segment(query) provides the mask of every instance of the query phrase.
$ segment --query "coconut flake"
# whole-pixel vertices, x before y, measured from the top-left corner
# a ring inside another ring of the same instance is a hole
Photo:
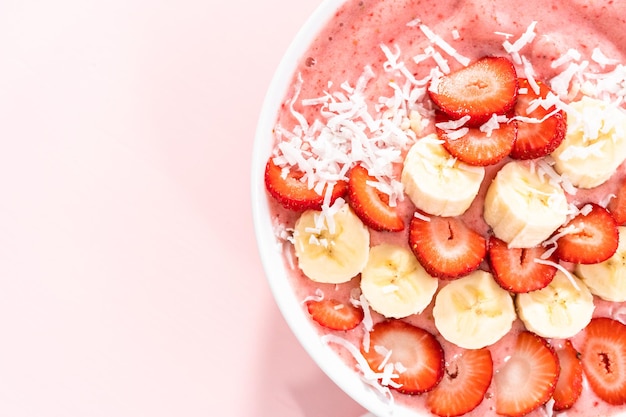
[[[578,62],[581,58],[581,54],[577,49],[570,48],[560,57],[555,60],[551,63],[551,68],[556,68],[565,64],[569,63],[573,61]]]
[[[595,47],[592,52],[591,59],[595,62],[599,64],[602,68],[604,68],[608,65],[615,65],[619,63],[619,60],[615,59],[608,58],[599,48],[600,47]]]
[[[319,288],[317,288],[314,293],[313,295],[310,295],[304,298],[301,302],[301,304],[305,304],[310,301],[313,301],[318,302],[324,300],[325,296],[323,291]]]
[[[429,27],[423,24],[419,24],[419,28],[430,41],[437,46],[447,54],[457,60],[460,64],[464,66],[468,66],[471,61],[469,58],[463,56],[453,47],[442,38],[438,35],[433,32]]]
[[[577,291],[578,291],[582,290],[580,288],[574,279],[570,271],[569,271],[562,265],[558,263],[544,259],[536,258],[535,257],[534,262],[545,265],[553,266],[554,267],[560,271],[565,275],[572,285]]]

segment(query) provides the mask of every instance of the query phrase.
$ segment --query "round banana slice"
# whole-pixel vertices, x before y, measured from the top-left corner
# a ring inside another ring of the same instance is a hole
[[[321,211],[309,210],[304,212],[296,222],[294,234],[294,247],[299,267],[306,276],[315,282],[336,284],[347,282],[360,273],[365,266],[369,255],[370,235],[368,229],[346,203],[331,216],[331,221],[323,216]]]
[[[408,152],[404,162],[401,180],[405,191],[409,198],[417,208],[431,215],[446,216],[456,216],[465,212],[476,197],[485,174],[485,169],[481,167],[468,165],[459,161],[448,153],[435,134],[431,134],[416,141]]]
[[[591,319],[595,308],[592,294],[589,289],[579,278],[572,274],[568,277],[565,273],[559,270],[550,284],[542,289],[517,295],[516,302],[519,317],[524,323],[527,329],[543,337],[564,339],[572,337],[585,328]]]
[[[514,161],[508,163],[501,168],[487,190],[484,203],[484,218],[486,222],[492,229],[495,236],[506,242],[509,247],[518,248],[534,247],[548,238],[559,227],[566,221],[568,209],[567,198],[562,188],[549,180],[549,175],[542,175],[530,162]]]
[[[361,290],[372,309],[388,318],[401,318],[420,313],[429,305],[438,287],[438,280],[426,272],[409,249],[398,245],[384,243],[371,248],[368,261],[361,274]]]
[[[589,288],[592,293],[603,299],[614,302],[622,302],[626,301],[626,227],[618,226],[619,238],[619,244],[615,254],[605,261],[596,264],[576,265],[576,272]]]
[[[477,270],[462,278],[450,282],[440,290],[436,297],[433,313],[436,328],[445,339],[462,348],[471,349],[478,349],[491,345],[496,342],[509,332],[516,317],[514,305],[511,295],[497,284],[489,272]]]
[[[593,188],[607,181],[626,158],[626,111],[617,106],[607,102],[585,96],[581,100],[571,103],[567,112],[567,122],[568,126],[566,136],[558,148],[551,154],[555,161],[555,170],[561,174],[565,174],[572,184],[581,188]]]

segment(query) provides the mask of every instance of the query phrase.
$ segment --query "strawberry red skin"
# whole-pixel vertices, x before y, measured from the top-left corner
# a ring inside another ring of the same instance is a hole
[[[609,211],[613,216],[615,220],[618,225],[624,225],[626,222],[626,178],[621,178],[617,189],[615,192],[615,197],[611,199],[607,207]]]
[[[329,329],[334,330],[344,331],[353,329],[361,323],[364,317],[364,313],[362,309],[354,306],[348,303],[344,303],[334,299],[325,299],[318,301],[311,301],[307,302],[307,309],[313,320],[322,326]]]
[[[524,331],[519,334],[510,358],[502,368],[496,371],[494,379],[496,412],[502,415],[512,417],[521,417],[536,409],[547,402],[551,397],[556,386],[560,369],[557,354],[548,342],[543,338],[531,332]]]
[[[443,146],[451,155],[468,164],[478,166],[486,166],[494,164],[507,157],[513,148],[517,134],[517,121],[511,121],[510,123],[502,124],[489,135],[478,128],[469,128],[468,132],[463,136],[455,139],[451,139],[444,129],[437,128],[438,137],[444,141]],[[448,119],[439,111],[436,118],[436,123],[444,122]]]
[[[534,259],[540,259],[546,249],[540,246],[529,248],[509,248],[507,243],[494,236],[490,236],[488,243],[488,258],[494,278],[499,285],[506,290],[513,293],[524,293],[544,288],[551,282],[557,271],[556,267],[535,262]],[[555,263],[559,261],[553,253],[547,260]]]
[[[427,394],[427,406],[433,414],[444,417],[453,417],[460,416],[476,408],[483,400],[492,380],[493,370],[493,362],[489,349],[479,349],[477,350],[468,350],[448,361],[443,379],[434,389]]]
[[[380,192],[375,188],[367,184],[368,181],[376,181],[376,178],[369,175],[367,169],[359,165],[355,165],[350,171],[348,175],[348,193],[350,205],[359,218],[368,226],[373,229],[379,231],[399,232],[403,230],[405,226],[403,221],[396,208],[390,207],[386,195]]]
[[[441,380],[444,373],[444,354],[442,346],[430,332],[400,320],[388,320],[375,324],[370,334],[370,345],[367,351],[362,347],[361,352],[372,370],[376,372],[382,372],[379,368],[385,360],[387,350],[392,352],[386,363],[400,363],[407,370],[399,373],[399,377],[392,380],[402,386],[394,389],[405,394],[419,394],[432,390]],[[383,347],[385,352],[377,351],[376,346]]]
[[[431,216],[429,221],[416,217],[412,218],[409,229],[409,244],[413,252],[420,263],[429,274],[435,277],[443,279],[454,279],[468,274],[478,268],[486,255],[486,242],[485,238],[464,224],[459,218]]]
[[[583,369],[579,354],[569,340],[566,340],[561,348],[556,349],[561,370],[559,376],[553,395],[554,403],[553,410],[560,411],[571,408],[581,395],[583,385]]]
[[[610,318],[599,317],[592,319],[589,325],[584,329],[584,343],[581,349],[581,359],[584,372],[593,391],[603,400],[612,405],[626,404],[626,325]]]
[[[518,121],[518,125],[517,138],[510,155],[513,159],[534,159],[548,155],[556,149],[564,139],[567,128],[566,115],[563,111],[559,111],[545,120],[541,123],[530,123],[522,121]],[[518,94],[514,112],[516,116],[528,117],[538,119],[542,119],[549,113],[556,109],[552,107],[545,109],[541,106],[529,113],[527,110],[530,103],[534,100],[540,98],[544,98],[552,91],[544,83],[537,81],[539,88],[539,94],[536,94],[530,85],[527,79],[521,78],[519,81],[519,88],[527,89],[527,94]]]
[[[608,210],[594,203],[590,203],[592,208],[587,215],[579,214],[570,221],[565,227],[574,226],[583,230],[579,232],[565,235],[558,240],[558,245],[555,252],[559,259],[568,262],[583,264],[591,264],[604,261],[611,257],[617,249],[619,242],[619,233],[614,219]]]
[[[494,114],[503,115],[508,113],[514,107],[517,95],[518,85],[518,79],[514,65],[508,58],[502,57],[486,56],[459,70],[443,76],[430,86],[428,90],[430,96],[434,103],[452,120],[458,120],[465,116],[471,116],[467,126],[479,126],[488,120]]]
[[[266,165],[264,178],[267,191],[274,198],[284,207],[290,210],[297,211],[303,211],[309,209],[320,210],[324,200],[324,196],[318,194],[314,189],[309,189],[306,182],[299,181],[302,175],[294,170],[290,171],[286,178],[282,178],[282,169],[273,162],[270,157]],[[338,181],[333,188],[331,198],[331,204],[338,198],[345,195],[348,187],[346,181]]]

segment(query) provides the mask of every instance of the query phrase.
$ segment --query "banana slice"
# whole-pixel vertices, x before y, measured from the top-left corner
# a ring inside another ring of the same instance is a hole
[[[489,272],[478,270],[464,277],[450,282],[440,290],[436,297],[433,312],[435,326],[444,338],[462,348],[471,349],[479,349],[493,344],[509,332],[516,317],[514,305],[511,295],[497,284]]]
[[[591,320],[595,307],[592,294],[589,289],[579,278],[572,274],[568,277],[565,273],[559,270],[550,284],[542,289],[526,293],[518,294],[516,298],[516,304],[519,317],[524,323],[527,329],[543,337],[564,339],[572,337],[587,326]]]
[[[456,216],[462,214],[468,209],[478,192],[485,173],[484,167],[471,166],[457,160],[449,154],[435,134],[431,134],[416,141],[407,154],[404,163],[401,179],[406,194],[417,208],[431,215],[446,216]]]
[[[562,143],[552,154],[556,163],[555,167],[556,171],[567,176],[573,185],[582,188],[593,188],[607,181],[619,166],[626,158],[626,112],[617,106],[604,101],[588,97],[584,97],[579,101],[571,103],[567,115],[568,126],[566,135]]]
[[[307,277],[316,282],[337,284],[347,282],[360,273],[367,263],[369,253],[370,235],[368,229],[350,208],[348,204],[344,204],[331,216],[332,222],[322,216],[322,212],[313,210],[304,211],[296,222],[294,233],[294,247],[300,269]]]
[[[368,261],[361,274],[361,290],[372,309],[388,318],[401,318],[420,313],[429,305],[438,287],[438,280],[426,272],[409,249],[398,245],[384,243],[371,248]]]
[[[619,244],[615,253],[612,257],[601,263],[576,266],[576,272],[590,289],[592,293],[603,299],[614,302],[622,302],[626,301],[626,227],[618,226],[619,238]]]
[[[492,229],[495,236],[506,242],[512,248],[524,248],[533,247],[545,240],[559,227],[566,221],[568,210],[568,205],[565,193],[560,185],[550,180],[551,175],[544,175],[530,162],[514,161],[508,163],[501,168],[487,190],[484,203],[484,218],[486,222]],[[543,169],[550,169],[547,165]]]

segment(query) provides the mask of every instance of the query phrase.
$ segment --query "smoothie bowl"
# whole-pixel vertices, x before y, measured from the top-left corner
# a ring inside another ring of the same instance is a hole
[[[260,117],[254,151],[252,175],[253,211],[259,249],[276,302],[295,335],[323,371],[341,388],[376,416],[626,416],[626,131],[626,3],[610,1],[514,1],[480,2],[443,0],[336,0],[323,3],[292,43],[273,80]]]

